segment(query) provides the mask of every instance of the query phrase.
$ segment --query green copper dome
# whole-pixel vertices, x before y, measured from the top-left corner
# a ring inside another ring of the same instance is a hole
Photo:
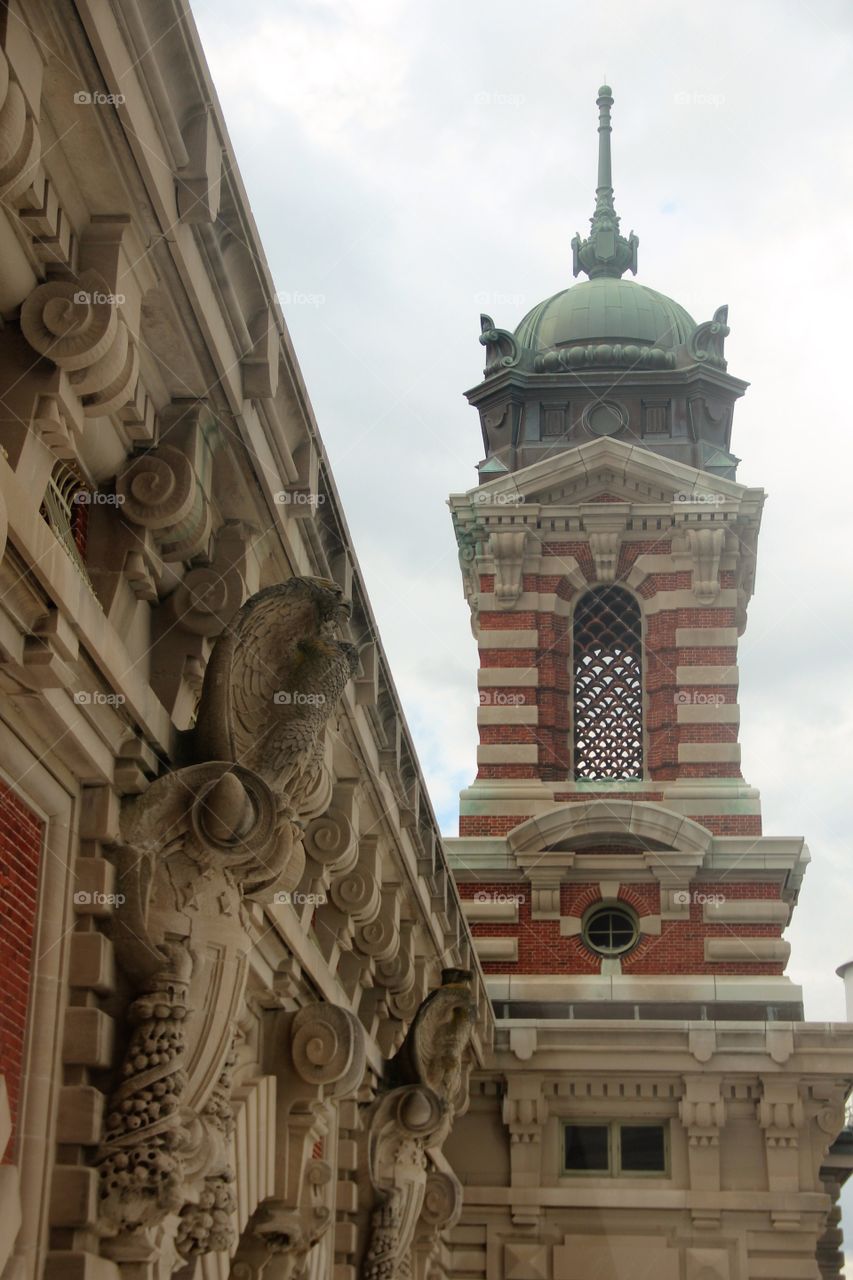
[[[636,343],[669,350],[687,341],[696,327],[693,319],[678,303],[651,288],[628,280],[602,275],[565,289],[535,306],[518,325],[514,335],[520,346],[537,352],[574,344],[603,342]]]

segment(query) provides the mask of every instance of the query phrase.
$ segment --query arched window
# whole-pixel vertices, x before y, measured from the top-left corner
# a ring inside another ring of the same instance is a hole
[[[634,597],[623,588],[613,585],[593,588],[580,599],[575,611],[573,630],[573,689],[574,777],[579,780],[618,779],[642,779],[642,637],[640,609]]]

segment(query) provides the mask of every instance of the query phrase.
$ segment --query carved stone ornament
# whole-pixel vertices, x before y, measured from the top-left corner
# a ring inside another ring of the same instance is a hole
[[[275,1196],[261,1204],[243,1233],[230,1271],[234,1280],[302,1280],[312,1248],[324,1237],[332,1222],[331,1167],[313,1155],[317,1142],[323,1143],[331,1129],[331,1104],[355,1093],[362,1083],[366,1066],[365,1034],[360,1022],[344,1008],[317,1003],[293,1013],[278,1013],[276,1029],[269,1042],[277,1081]]]
[[[489,377],[499,372],[502,368],[511,367],[518,363],[519,355],[519,348],[515,337],[508,331],[496,328],[490,315],[481,314],[480,318],[481,332],[479,340],[487,352],[484,376]]]
[[[161,441],[158,445],[132,456],[116,478],[116,493],[121,497],[121,518],[153,542],[161,559],[168,563],[179,563],[207,553],[211,534],[211,514],[209,496],[214,451],[218,440],[216,424],[206,403],[200,400],[178,401],[166,407],[158,417]],[[196,582],[185,582],[179,612],[201,617],[215,611],[222,612],[224,601],[207,596],[203,568]],[[202,621],[199,634],[218,634],[215,628],[207,629]],[[225,566],[216,565],[221,577]]]
[[[69,374],[70,385],[82,402],[84,416],[101,416],[119,409],[133,397],[138,377],[138,355],[136,345],[119,311],[117,299],[98,272],[88,269],[75,278],[49,280],[34,289],[22,306],[20,318],[21,329],[28,342],[38,353]]]
[[[444,1274],[433,1271],[432,1266],[439,1249],[441,1233],[455,1226],[461,1216],[463,1196],[462,1184],[452,1173],[432,1169],[427,1175],[425,1194],[413,1246],[413,1280],[430,1280],[431,1275]]]
[[[297,1211],[277,1202],[265,1202],[255,1215],[230,1269],[231,1280],[303,1280],[312,1250],[329,1228],[332,1217],[331,1211],[325,1204],[306,1211]],[[332,1172],[329,1165],[321,1161],[311,1161],[307,1170],[308,1182],[320,1189],[330,1182]]]
[[[626,367],[631,370],[674,368],[676,361],[675,353],[656,346],[640,346],[636,344],[619,344],[602,343],[583,346],[574,345],[537,353],[534,357],[533,364],[534,371],[538,373],[560,373],[586,367]]]
[[[616,569],[621,542],[620,531],[592,531],[589,536],[589,544],[594,563],[597,582],[603,583],[614,582],[616,575]]]
[[[724,357],[724,342],[730,331],[727,321],[728,317],[728,307],[724,305],[718,308],[712,320],[699,324],[690,336],[687,349],[697,362],[706,362],[722,370],[726,370],[727,362]]]
[[[461,527],[454,513],[454,526],[458,547],[459,564],[461,569],[464,595],[469,607],[472,633],[477,638],[480,589],[480,577],[479,558],[483,544],[487,536],[485,528],[480,525]]]
[[[352,648],[335,638],[346,609],[336,585],[315,579],[296,578],[252,596],[215,647],[205,677],[191,763],[156,780],[143,795],[124,801],[117,852],[119,902],[112,925],[118,959],[136,994],[126,1013],[131,1030],[120,1078],[107,1108],[106,1135],[96,1156],[101,1172],[100,1230],[108,1237],[138,1235],[176,1213],[176,1248],[187,1256],[230,1246],[231,1177],[227,1159],[229,1056],[245,985],[247,941],[240,914],[243,896],[296,887],[305,863],[298,820],[301,794],[312,787],[323,754],[323,730],[355,666]]]
[[[489,550],[494,559],[495,571],[495,603],[497,609],[512,609],[522,593],[523,585],[523,561],[528,534],[526,529],[491,532],[489,539]]]
[[[0,193],[7,205],[24,191],[29,184],[33,182],[41,147],[41,141],[38,126],[27,104],[21,88],[10,76],[10,68],[6,54],[0,51]]]
[[[454,1117],[467,1107],[468,1050],[477,1009],[470,988],[472,974],[465,970],[444,970],[441,987],[427,997],[414,1018],[402,1048],[389,1064],[387,1076],[389,1091],[380,1096],[368,1123],[368,1170],[377,1200],[371,1219],[369,1240],[362,1270],[363,1280],[395,1280],[412,1275],[412,1247],[428,1188],[428,1149],[440,1147],[450,1131]]]
[[[725,541],[725,531],[721,528],[689,528],[687,532],[688,545],[692,561],[692,587],[694,595],[700,603],[712,603],[720,593],[719,575],[721,558],[723,553]]]

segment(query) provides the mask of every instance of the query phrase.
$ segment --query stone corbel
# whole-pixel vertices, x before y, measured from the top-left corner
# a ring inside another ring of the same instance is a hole
[[[411,1024],[424,997],[426,983],[422,965],[416,965],[414,953],[414,927],[412,921],[402,921],[399,930],[399,944],[391,958],[375,960],[373,964],[373,995],[375,1002],[375,1011],[379,1018],[376,1037],[383,1055],[389,1056],[399,1049],[404,1037],[406,1027]]]
[[[412,1250],[412,1280],[435,1280],[448,1274],[441,1265],[442,1235],[456,1225],[461,1215],[463,1198],[462,1184],[451,1171],[432,1168],[427,1174],[425,1191],[419,1220],[417,1224]]]
[[[254,348],[241,361],[243,392],[245,399],[268,399],[275,396],[278,384],[279,368],[280,334],[276,317],[271,307],[264,307],[249,326]]]
[[[295,479],[274,494],[274,500],[277,505],[285,508],[289,518],[302,519],[313,519],[325,497],[319,493],[319,455],[313,441],[309,440],[302,443],[293,453],[293,462],[296,473]]]
[[[175,401],[159,418],[161,444],[132,458],[116,478],[116,491],[121,501],[121,517],[131,525],[151,532],[159,555],[167,564],[188,561],[208,551],[211,527],[210,497],[215,426],[205,403],[201,401]]]
[[[369,836],[358,839],[357,860],[354,866],[331,876],[327,900],[315,909],[315,934],[321,950],[328,960],[335,948],[342,951],[351,949],[355,932],[360,925],[367,925],[378,916],[381,908],[378,838]]]
[[[5,52],[0,51],[0,83],[2,87],[0,94],[0,192],[6,205],[15,200],[33,183],[41,149],[41,139],[33,110],[14,74],[15,68],[11,66]]]
[[[344,1008],[316,1003],[294,1013],[274,1015],[274,1030],[268,1041],[270,1065],[277,1077],[276,1150],[275,1188],[273,1196],[263,1201],[244,1231],[231,1266],[231,1276],[248,1280],[289,1280],[302,1277],[312,1249],[328,1231],[332,1221],[332,1170],[328,1163],[311,1155],[318,1143],[328,1140],[332,1107],[342,1099],[354,1094],[362,1083],[366,1065],[365,1035],[359,1021]]]
[[[620,533],[613,531],[590,532],[589,539],[589,544],[594,564],[596,581],[600,583],[608,583],[614,581],[616,574],[616,568],[621,542]]]
[[[188,634],[213,639],[224,631],[254,586],[250,553],[255,531],[238,521],[230,521],[221,527],[215,538],[213,555],[210,564],[193,566],[169,598],[169,611],[176,626]]]
[[[306,863],[302,886],[306,892],[322,901],[327,898],[333,877],[346,874],[354,868],[359,856],[359,844],[357,831],[358,811],[355,782],[340,780],[333,786],[331,805],[307,825],[303,839],[306,856]]]
[[[736,577],[736,608],[735,621],[739,635],[742,635],[746,627],[748,606],[754,590],[757,555],[757,543],[758,531],[756,527],[739,523],[735,526],[734,534],[738,541],[738,553]]]
[[[428,996],[414,1018],[402,1048],[388,1066],[385,1089],[373,1105],[368,1119],[366,1163],[375,1202],[370,1218],[369,1235],[361,1271],[362,1280],[381,1280],[411,1274],[412,1249],[428,1186],[428,1149],[440,1148],[450,1130],[455,1116],[466,1108],[468,1099],[469,1048],[476,1012],[470,986],[472,975],[468,971],[444,970],[442,986]]]
[[[679,1118],[687,1133],[690,1182],[691,1191],[711,1193],[720,1191],[720,1169],[719,1146],[720,1133],[726,1118],[724,1101],[721,1094],[721,1077],[712,1075],[686,1076],[684,1083],[684,1095],[679,1104]],[[711,1212],[695,1207],[692,1212],[693,1225],[709,1227],[719,1225],[719,1212]]]
[[[536,920],[559,920],[561,913],[560,907],[561,885],[565,872],[575,863],[575,854],[571,851],[544,852],[518,855],[517,861],[530,887],[531,897],[531,919]]]
[[[458,555],[463,585],[463,593],[469,607],[472,633],[476,640],[478,633],[478,619],[480,604],[480,560],[487,535],[485,528],[478,524],[461,525],[455,513],[453,517],[458,549]]]
[[[179,703],[184,692],[191,706],[195,703],[213,639],[222,634],[257,583],[257,570],[251,551],[255,530],[239,521],[227,521],[216,534],[210,563],[193,565],[155,615],[151,671],[151,683],[161,701],[179,722],[185,717]],[[125,561],[126,577],[132,572],[136,560]]]
[[[119,842],[111,857],[117,868],[117,907],[110,925],[117,958],[135,994],[128,1010],[128,1044],[120,1077],[107,1110],[106,1132],[96,1159],[101,1175],[100,1228],[112,1258],[133,1263],[141,1280],[169,1275],[173,1261],[230,1245],[231,1198],[228,1156],[230,1053],[245,986],[247,941],[242,918],[242,897],[296,887],[304,865],[299,818],[301,797],[321,758],[324,728],[355,665],[352,650],[335,638],[347,611],[338,593],[311,579],[295,579],[252,597],[213,650],[189,754],[194,762],[164,776],[121,806]],[[313,692],[313,698],[275,701],[275,690]]]
[[[619,553],[627,519],[627,506],[612,504],[585,504],[582,508],[583,527],[587,531],[590,549],[594,564],[596,581],[600,583],[607,583],[615,581]]]
[[[824,1158],[845,1125],[845,1088],[820,1082],[811,1088],[812,1098],[818,1109],[813,1116],[817,1131],[816,1140],[812,1145],[813,1170],[815,1178],[819,1177]]]
[[[529,530],[513,528],[505,530],[496,530],[490,533],[488,545],[489,553],[493,557],[495,569],[495,605],[498,610],[508,610],[514,607],[522,593],[523,587],[523,562]]]
[[[377,982],[377,977],[384,973],[392,975],[391,982],[396,985],[397,965],[400,958],[402,938],[406,926],[400,923],[401,888],[397,884],[382,888],[380,911],[374,920],[356,929],[352,954],[345,959],[358,969],[357,981],[368,989],[364,991],[359,1008],[359,1015],[370,1035],[378,1035],[382,1019],[389,1015],[388,996],[395,986],[386,987],[381,979]],[[406,991],[405,970],[400,975],[399,990]],[[348,975],[351,982],[354,975],[345,962],[341,976]],[[386,1043],[384,1047],[386,1051],[391,1047]]]
[[[188,156],[188,164],[176,174],[176,199],[180,221],[186,224],[213,223],[216,219],[220,202],[222,161],[222,151],[212,107],[206,106],[189,118],[181,132]]]
[[[757,1104],[757,1120],[764,1134],[769,1191],[798,1191],[800,1186],[799,1169],[799,1136],[804,1124],[804,1109],[797,1080],[762,1076],[762,1094]]]
[[[84,417],[101,417],[118,410],[133,397],[138,377],[138,354],[136,344],[121,312],[118,299],[100,272],[89,269],[72,278],[52,279],[40,285],[30,294],[22,306],[20,320],[22,333],[32,348],[68,374],[70,387],[81,402]]]
[[[725,530],[721,528],[689,528],[685,530],[689,553],[692,559],[692,590],[699,603],[709,604],[716,600],[720,591],[719,575],[721,558],[723,553],[725,541]]]
[[[543,1131],[548,1118],[548,1104],[542,1094],[541,1083],[537,1078],[510,1075],[507,1079],[507,1091],[502,1104],[502,1117],[510,1138],[511,1186],[513,1190],[538,1186],[541,1175],[541,1143]],[[530,1205],[512,1203],[511,1208],[512,1221],[517,1225],[529,1224],[538,1220],[538,1211],[533,1211],[532,1218]]]

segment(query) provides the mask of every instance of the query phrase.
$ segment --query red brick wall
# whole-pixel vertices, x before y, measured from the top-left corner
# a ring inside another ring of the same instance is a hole
[[[661,934],[644,935],[634,950],[621,959],[624,974],[672,975],[707,974],[779,975],[784,971],[783,963],[738,962],[707,962],[704,957],[705,937],[781,937],[782,927],[778,924],[738,923],[704,923],[702,899],[691,901],[688,919],[661,921]],[[482,892],[521,896],[518,923],[471,922],[473,936],[518,937],[518,962],[488,961],[483,964],[485,973],[562,974],[599,973],[602,959],[588,950],[579,937],[561,937],[559,921],[532,920],[529,884],[489,883],[459,883],[460,897],[469,899]],[[779,886],[771,883],[712,883],[702,881],[690,886],[700,895],[723,895],[728,899],[779,900]],[[561,914],[580,918],[601,895],[597,883],[563,885],[561,891]],[[659,887],[655,884],[622,885],[618,896],[630,904],[640,917],[660,912]]]
[[[5,1076],[14,1127],[20,1099],[29,994],[37,913],[38,886],[43,832],[43,824],[4,783],[0,782],[0,1068]],[[5,1161],[13,1160],[14,1135]]]

